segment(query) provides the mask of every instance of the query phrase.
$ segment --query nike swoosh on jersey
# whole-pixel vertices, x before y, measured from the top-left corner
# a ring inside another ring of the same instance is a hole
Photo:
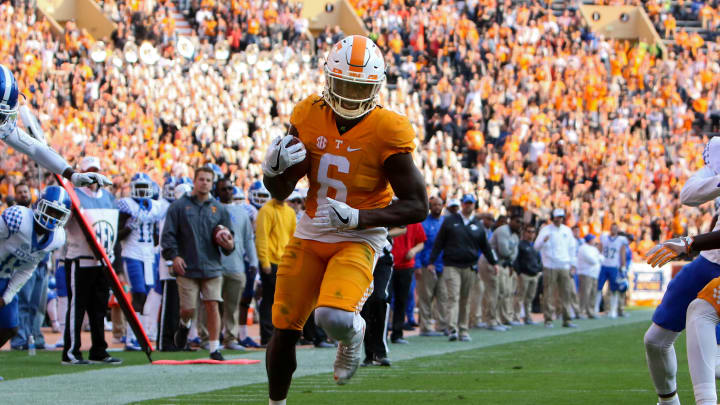
[[[347,148],[347,152],[352,152],[357,151],[362,149],[360,148],[352,148],[348,146]]]
[[[349,220],[349,216],[348,218],[343,218],[334,207],[331,207],[332,209],[335,213],[341,222],[345,224],[348,224]]]

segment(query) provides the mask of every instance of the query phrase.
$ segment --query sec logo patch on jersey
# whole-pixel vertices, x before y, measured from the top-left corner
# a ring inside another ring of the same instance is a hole
[[[326,137],[322,136],[319,136],[316,140],[316,145],[318,149],[323,150],[326,148],[328,142]]]

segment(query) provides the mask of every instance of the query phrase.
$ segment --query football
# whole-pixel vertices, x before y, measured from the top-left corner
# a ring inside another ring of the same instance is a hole
[[[280,176],[289,181],[296,183],[303,177],[309,173],[310,165],[310,161],[309,154],[307,154],[304,160],[286,169]],[[293,137],[292,141],[288,145],[288,147],[298,143],[302,141],[297,137]]]
[[[221,243],[221,238],[225,235],[229,235],[231,239],[232,238],[232,234],[228,228],[222,225],[217,225],[213,230],[213,240],[216,244],[220,245]]]

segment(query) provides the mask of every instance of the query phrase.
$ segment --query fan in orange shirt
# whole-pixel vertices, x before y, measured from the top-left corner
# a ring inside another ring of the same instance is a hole
[[[377,95],[385,79],[385,64],[381,50],[367,37],[354,35],[345,38],[331,48],[325,64],[326,85],[322,97],[311,95],[296,105],[291,115],[289,135],[272,141],[263,163],[264,183],[274,198],[283,200],[292,192],[298,179],[284,176],[283,172],[294,164],[309,159],[309,187],[305,214],[299,221],[294,238],[289,243],[278,269],[272,319],[275,329],[267,350],[267,363],[270,403],[285,403],[295,365],[295,347],[304,324],[311,312],[315,309],[315,321],[331,337],[340,342],[334,367],[334,379],[342,385],[352,377],[360,363],[365,323],[359,312],[371,290],[372,276],[376,256],[386,243],[386,227],[405,225],[422,221],[428,213],[428,200],[423,176],[415,166],[412,156],[416,139],[415,133],[406,117],[376,105]],[[290,145],[293,135],[302,142]],[[398,199],[391,206],[393,193]]]

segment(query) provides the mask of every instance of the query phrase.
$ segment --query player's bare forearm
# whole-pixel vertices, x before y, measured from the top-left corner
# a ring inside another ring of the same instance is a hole
[[[270,193],[272,197],[278,200],[283,201],[291,194],[294,189],[296,184],[288,180],[283,176],[270,177],[264,176],[263,179],[263,183]]]
[[[696,252],[709,250],[720,249],[720,231],[716,231],[697,235],[693,237],[693,242],[691,246],[691,250]]]
[[[384,162],[384,172],[389,181],[398,200],[394,202],[389,206],[384,208],[368,210],[359,210],[358,227],[399,226],[422,222],[427,217],[429,210],[429,205],[423,177],[415,165],[409,152],[391,156]]]

